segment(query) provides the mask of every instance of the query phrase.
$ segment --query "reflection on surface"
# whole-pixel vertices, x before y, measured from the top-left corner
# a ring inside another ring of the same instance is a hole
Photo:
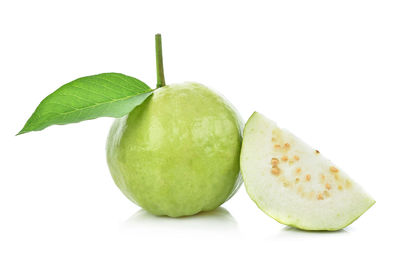
[[[227,234],[228,233],[238,233],[238,226],[236,221],[230,213],[224,207],[220,207],[212,211],[206,212],[202,212],[196,215],[192,216],[178,218],[174,218],[163,216],[155,216],[142,209],[133,214],[130,218],[125,221],[122,226],[125,228],[131,229],[136,231],[152,233],[156,234],[160,232],[175,232],[173,233],[181,232],[200,233],[205,232],[209,234],[210,232]]]
[[[320,237],[326,235],[332,236],[333,235],[341,235],[348,234],[347,230],[342,229],[337,231],[309,231],[303,230],[288,226],[284,226],[280,231],[278,235],[278,237],[296,237],[300,236],[304,237],[307,236],[311,236]]]

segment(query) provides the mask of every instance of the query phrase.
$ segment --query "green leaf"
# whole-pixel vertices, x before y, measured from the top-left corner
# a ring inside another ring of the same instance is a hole
[[[144,83],[135,78],[118,73],[105,73],[96,75],[84,77],[75,80],[64,85],[48,96],[41,102],[18,135],[29,132],[42,130],[49,126],[57,124],[60,125],[72,123],[93,119],[100,117],[122,117],[130,112],[152,94],[152,89]]]

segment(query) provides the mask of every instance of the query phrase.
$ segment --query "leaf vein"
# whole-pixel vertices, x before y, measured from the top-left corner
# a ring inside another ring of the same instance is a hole
[[[82,111],[87,109],[91,109],[97,107],[99,107],[105,105],[110,106],[108,105],[114,102],[121,102],[125,100],[127,100],[138,95],[140,95],[142,94],[138,94],[136,95],[132,95],[119,99],[105,102],[97,103],[94,104],[90,106],[79,108],[77,108],[73,110],[64,112],[59,112],[47,111],[47,113],[52,113],[60,115],[65,115],[70,114],[77,111]],[[144,94],[146,93],[141,93]]]

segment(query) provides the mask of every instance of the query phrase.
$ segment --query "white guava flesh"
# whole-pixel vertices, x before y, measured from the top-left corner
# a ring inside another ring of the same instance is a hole
[[[344,172],[323,156],[316,150],[312,148],[288,131],[280,128],[276,124],[259,113],[255,112],[248,121],[245,127],[240,161],[241,165],[241,171],[245,184],[247,192],[260,209],[280,223],[306,230],[327,230],[332,231],[341,229],[349,225],[371,207],[375,202],[363,189],[347,176]]]

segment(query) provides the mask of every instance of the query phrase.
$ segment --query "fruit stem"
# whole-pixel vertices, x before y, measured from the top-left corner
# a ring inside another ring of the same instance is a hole
[[[162,87],[166,85],[165,83],[164,70],[163,65],[162,46],[161,34],[156,34],[155,37],[156,57],[157,77],[157,86],[155,87],[159,88]]]

